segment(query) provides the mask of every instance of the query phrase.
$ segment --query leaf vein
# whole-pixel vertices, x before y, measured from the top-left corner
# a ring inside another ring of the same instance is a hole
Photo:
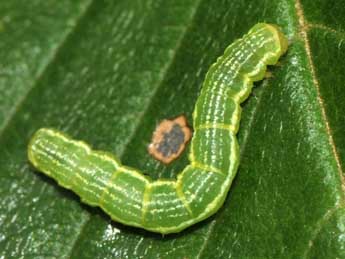
[[[341,188],[343,195],[341,196],[344,203],[345,201],[345,196],[344,198],[345,190],[345,183],[344,174],[341,163],[339,155],[334,141],[332,131],[330,127],[329,120],[328,122],[324,101],[321,95],[320,86],[316,74],[312,57],[310,45],[308,37],[308,33],[309,27],[304,15],[303,9],[300,0],[296,0],[295,5],[299,23],[300,31],[305,48],[310,69],[310,71],[313,83],[316,89],[317,94],[317,98],[320,106],[322,117],[324,121],[329,143],[335,160],[339,176],[341,183]]]

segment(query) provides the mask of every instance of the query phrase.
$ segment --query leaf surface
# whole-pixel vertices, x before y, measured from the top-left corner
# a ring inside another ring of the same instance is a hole
[[[29,258],[299,258],[345,258],[345,229],[344,176],[345,142],[343,136],[345,125],[345,98],[343,88],[345,63],[344,28],[345,7],[340,1],[331,4],[327,0],[263,1],[197,0],[77,1],[30,1],[31,5],[16,0],[0,2],[0,230],[0,257]],[[176,162],[168,166],[162,165],[148,155],[146,148],[155,127],[160,120],[186,114],[191,125],[191,114],[203,80],[209,67],[231,42],[245,33],[256,23],[262,21],[278,24],[289,38],[290,44],[288,52],[277,66],[268,68],[273,76],[258,83],[249,99],[244,103],[240,131],[238,135],[241,149],[241,163],[238,173],[224,205],[216,215],[178,234],[164,236],[125,226],[113,221],[99,209],[82,204],[75,194],[58,186],[55,182],[36,171],[27,162],[26,149],[29,138],[39,127],[54,127],[89,143],[95,148],[116,153],[126,165],[139,168],[154,178],[175,177],[187,163],[187,152]]]

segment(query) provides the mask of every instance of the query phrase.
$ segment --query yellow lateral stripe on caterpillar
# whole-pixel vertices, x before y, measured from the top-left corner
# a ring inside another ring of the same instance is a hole
[[[277,27],[269,24],[258,23],[247,34],[230,45],[216,63],[212,65],[207,73],[201,92],[197,100],[193,114],[193,124],[195,131],[191,141],[191,148],[189,156],[190,164],[178,175],[177,180],[159,180],[155,181],[143,175],[139,170],[122,165],[116,157],[106,152],[92,150],[85,142],[73,140],[57,130],[43,128],[37,131],[32,138],[28,146],[28,156],[31,163],[39,170],[56,180],[60,185],[73,191],[81,197],[82,201],[93,206],[99,206],[114,220],[127,225],[143,228],[150,231],[166,234],[179,232],[188,227],[214,214],[223,204],[237,170],[239,162],[239,153],[236,135],[239,126],[241,111],[240,103],[248,97],[252,89],[254,81],[262,80],[265,74],[267,65],[274,65],[287,49],[287,40]]]

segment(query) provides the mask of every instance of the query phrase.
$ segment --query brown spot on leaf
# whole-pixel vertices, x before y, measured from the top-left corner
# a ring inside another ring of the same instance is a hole
[[[192,135],[190,128],[188,127],[186,117],[183,115],[181,115],[172,120],[163,120],[156,128],[153,134],[151,143],[148,147],[148,152],[156,159],[166,164],[167,164],[178,158],[185,148],[186,144],[190,139]]]

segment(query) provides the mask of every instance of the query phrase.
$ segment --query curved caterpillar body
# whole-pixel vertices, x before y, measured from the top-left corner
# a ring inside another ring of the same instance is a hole
[[[275,64],[283,53],[287,50],[287,40],[276,26],[268,24],[258,23],[242,38],[237,40],[226,49],[224,54],[212,65],[207,74],[200,95],[197,100],[193,116],[194,135],[191,142],[191,150],[189,156],[190,162],[178,176],[176,180],[160,180],[154,181],[144,175],[138,170],[122,165],[119,160],[109,153],[93,150],[83,142],[74,140],[55,130],[43,128],[37,131],[30,141],[28,148],[28,157],[32,164],[38,169],[54,179],[62,186],[72,190],[80,196],[82,201],[93,206],[99,206],[114,220],[127,225],[143,228],[150,231],[166,234],[178,232],[212,215],[222,206],[238,167],[239,161],[239,151],[236,136],[239,126],[241,110],[240,103],[246,99],[251,91],[254,81],[262,80],[266,70],[266,66]]]

